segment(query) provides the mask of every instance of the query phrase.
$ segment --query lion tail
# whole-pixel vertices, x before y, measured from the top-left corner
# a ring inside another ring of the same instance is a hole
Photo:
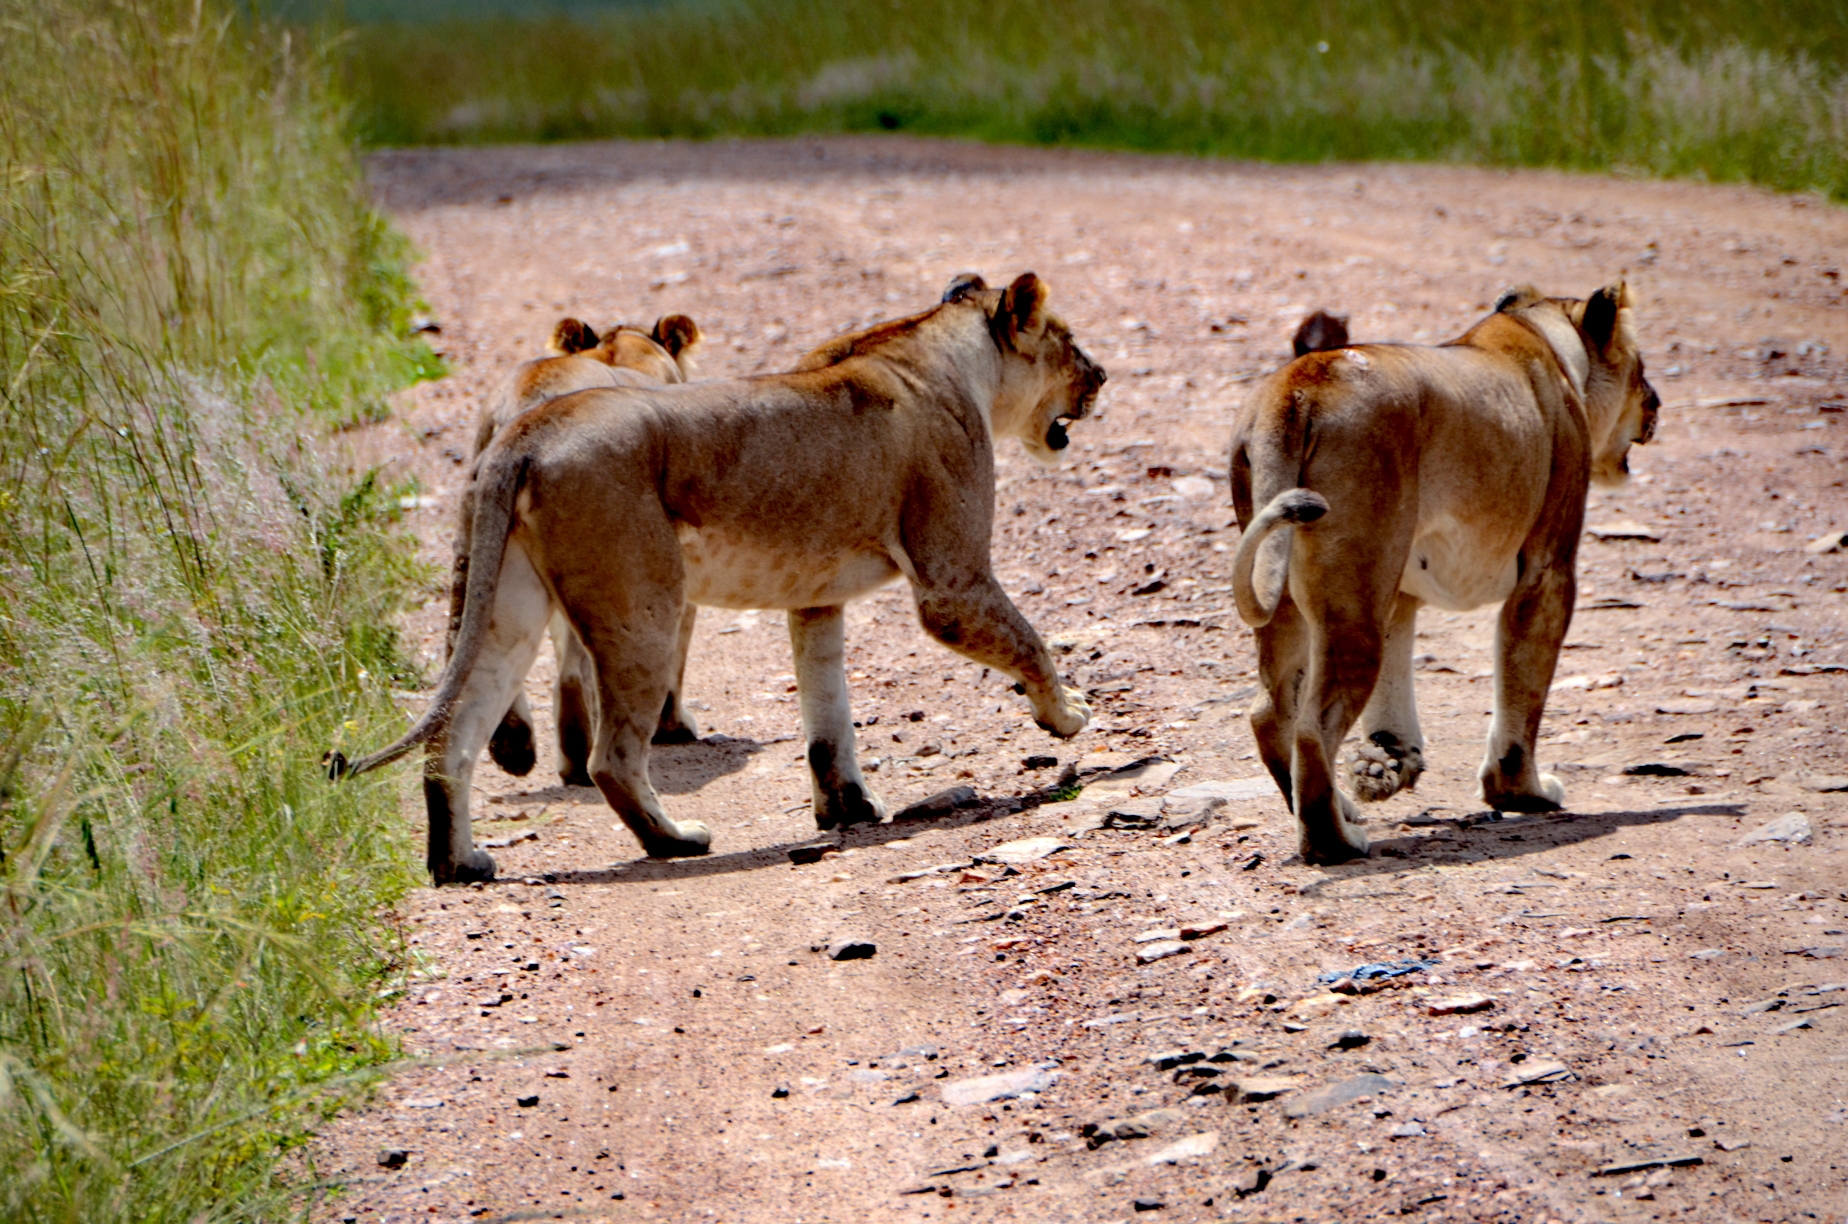
[[[337,780],[357,775],[393,762],[446,728],[457,700],[485,644],[514,513],[514,505],[532,459],[524,452],[498,447],[484,457],[477,472],[462,617],[449,658],[435,697],[421,718],[404,736],[385,748],[351,763],[337,751],[326,757],[330,778]]]
[[[1280,527],[1315,522],[1329,511],[1327,499],[1307,488],[1286,489],[1271,499],[1245,529],[1233,559],[1232,576],[1234,598],[1241,618],[1254,629],[1269,624],[1280,601],[1287,579],[1292,533],[1287,532],[1267,549],[1266,542]]]

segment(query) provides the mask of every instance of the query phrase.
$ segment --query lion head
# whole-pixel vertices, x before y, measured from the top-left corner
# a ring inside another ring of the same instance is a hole
[[[995,433],[1018,437],[1030,456],[1043,465],[1054,466],[1069,443],[1068,424],[1089,414],[1108,374],[1075,343],[1069,327],[1046,307],[1050,288],[1032,272],[1025,272],[999,293],[987,288],[981,277],[966,272],[953,279],[945,294],[944,302],[975,301],[988,313],[991,333],[1004,356],[1002,384],[994,404]]]
[[[1568,305],[1568,312],[1584,339],[1591,365],[1586,384],[1587,414],[1592,426],[1592,481],[1606,487],[1622,485],[1628,478],[1627,452],[1632,445],[1647,444],[1654,436],[1661,398],[1645,377],[1643,359],[1634,324],[1634,296],[1625,282],[1601,288],[1584,301]]]
[[[693,372],[692,356],[704,338],[696,322],[686,315],[677,314],[660,317],[650,330],[619,323],[600,336],[581,321],[568,317],[557,323],[547,348],[559,356],[584,355],[617,369],[630,369],[663,383],[689,382]]]

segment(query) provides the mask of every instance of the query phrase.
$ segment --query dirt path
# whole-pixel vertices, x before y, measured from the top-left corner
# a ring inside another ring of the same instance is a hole
[[[1848,799],[1802,774],[1843,775],[1848,553],[1811,554],[1805,542],[1848,525],[1848,302],[1841,277],[1848,213],[1746,190],[1416,167],[1265,168],[884,140],[403,152],[374,161],[378,196],[429,256],[420,273],[454,376],[416,390],[359,450],[422,478],[436,504],[415,516],[430,559],[443,563],[477,396],[568,312],[600,324],[686,310],[708,330],[707,376],[778,368],[832,332],[928,306],[954,271],[1042,272],[1081,341],[1112,373],[1101,419],[1080,423],[1067,469],[1039,471],[1010,443],[1001,458],[996,569],[1099,707],[1093,730],[1060,744],[1033,728],[1018,697],[922,635],[902,589],[882,591],[849,614],[855,713],[893,809],[959,784],[976,791],[971,807],[857,833],[821,862],[792,865],[787,850],[812,839],[789,652],[778,615],[704,614],[687,685],[708,739],[655,754],[668,810],[714,826],[712,858],[653,865],[593,793],[481,770],[485,839],[508,839],[495,885],[415,894],[405,906],[421,971],[387,1022],[439,1065],[403,1075],[324,1133],[316,1168],[350,1188],[318,1211],[324,1220],[1171,1220],[1838,1221],[1848,1200]],[[1306,308],[1351,311],[1355,339],[1441,340],[1463,329],[1511,281],[1580,295],[1625,271],[1639,288],[1650,373],[1666,399],[1658,443],[1635,453],[1632,486],[1595,496],[1590,524],[1638,524],[1651,539],[1586,540],[1581,601],[1544,731],[1548,765],[1567,779],[1572,815],[1486,822],[1470,798],[1486,723],[1491,612],[1424,616],[1419,691],[1432,765],[1418,791],[1372,810],[1375,858],[1333,871],[1292,865],[1285,810],[1266,782],[1242,788],[1189,839],[1178,801],[1150,828],[1090,828],[1131,798],[1258,774],[1243,709],[1253,690],[1251,637],[1228,612],[1227,425],[1246,379],[1279,363]],[[1069,844],[1039,861],[899,878],[1040,834]],[[1319,975],[1414,958],[1433,963],[1370,994],[1329,994]],[[1140,933],[1225,923],[1174,956],[1137,966]],[[1736,846],[1745,832],[1792,811],[1807,816],[1810,842]],[[410,627],[435,677],[444,597],[435,590]],[[1003,1073],[1018,1096],[955,1105],[969,1078]],[[1033,806],[1074,762],[1091,784],[1076,802]],[[872,958],[835,962],[818,949],[843,936],[873,941]],[[1283,1080],[1268,1100],[1214,1090],[1252,1076]],[[1486,1011],[1432,1016],[1434,999],[1481,995]],[[545,719],[549,655],[530,684]],[[1595,1177],[1602,1166],[1699,1161]],[[1109,772],[1149,756],[1179,767]],[[405,765],[406,819],[422,821]]]

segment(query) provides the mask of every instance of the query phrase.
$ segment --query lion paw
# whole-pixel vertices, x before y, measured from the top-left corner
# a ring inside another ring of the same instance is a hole
[[[1371,740],[1358,746],[1350,762],[1353,789],[1356,797],[1365,802],[1378,802],[1389,798],[1403,790],[1413,789],[1423,769],[1422,752],[1417,745],[1406,746],[1388,732],[1378,732]]]
[[[1035,717],[1039,726],[1058,738],[1071,738],[1083,730],[1089,723],[1091,716],[1091,708],[1080,690],[1061,684],[1059,688],[1057,704],[1046,715]]]
[[[643,839],[643,847],[647,857],[656,859],[700,856],[709,853],[711,833],[707,825],[697,821],[683,821],[676,824],[666,823],[663,827],[673,829],[673,835],[664,833]]]
[[[445,862],[432,862],[428,864],[434,883],[438,886],[449,884],[466,884],[478,882],[491,882],[496,878],[497,865],[491,856],[478,848],[473,848],[466,854],[457,859]]]
[[[818,796],[814,808],[817,829],[823,831],[863,823],[881,823],[886,819],[887,807],[880,797],[859,783],[849,783],[839,791],[825,796]]]

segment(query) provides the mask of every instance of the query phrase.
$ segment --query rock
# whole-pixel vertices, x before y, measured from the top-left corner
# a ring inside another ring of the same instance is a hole
[[[943,1103],[953,1106],[982,1104],[997,1100],[1015,1098],[1023,1094],[1042,1092],[1053,1083],[1056,1073],[1043,1066],[1034,1066],[1007,1072],[952,1081],[943,1084],[940,1090]]]
[[[1665,763],[1650,762],[1630,765],[1623,768],[1622,775],[1630,777],[1689,777],[1689,771],[1679,766]]]
[[[1818,793],[1827,793],[1848,791],[1848,775],[1821,775],[1799,770],[1790,778],[1794,783],[1803,789]]]
[[[1475,1013],[1492,1009],[1496,1002],[1489,996],[1477,994],[1432,999],[1426,1004],[1427,1015],[1440,1016]]]
[[[1126,798],[1135,794],[1150,795],[1163,790],[1183,766],[1159,757],[1141,759],[1111,771],[1086,783],[1086,792],[1100,798],[1121,797]]]
[[[1163,801],[1155,798],[1125,799],[1112,803],[1105,812],[1104,827],[1119,828],[1144,828],[1152,826],[1161,818],[1163,811]]]
[[[1771,821],[1746,834],[1735,844],[1741,847],[1757,843],[1778,842],[1789,844],[1806,844],[1811,840],[1812,832],[1809,820],[1805,814],[1798,812],[1790,812]]]
[[[841,938],[827,945],[827,956],[834,961],[842,961],[872,958],[876,953],[876,946],[872,941],[855,938]]]
[[[1806,552],[1817,555],[1848,551],[1848,531],[1836,531],[1822,535],[1804,546]]]
[[[1180,803],[1218,798],[1230,803],[1279,797],[1276,783],[1267,774],[1240,779],[1213,780],[1196,783],[1171,791],[1165,797],[1165,801]]]
[[[1848,955],[1848,945],[1818,945],[1804,947],[1792,954],[1797,954],[1816,959],[1828,959],[1841,958]]]
[[[889,1069],[904,1069],[920,1061],[935,1061],[939,1056],[939,1049],[933,1045],[914,1045],[880,1057],[878,1061]]]
[[[1269,1168],[1260,1167],[1247,1173],[1232,1183],[1232,1190],[1239,1199],[1262,1193],[1273,1179],[1274,1175]]]
[[[1206,1131],[1183,1137],[1143,1159],[1146,1165],[1174,1164],[1186,1159],[1204,1156],[1213,1152],[1219,1144],[1219,1133],[1215,1131]]]
[[[404,1167],[408,1160],[409,1152],[403,1149],[384,1149],[377,1154],[377,1163],[383,1168],[395,1170]]]
[[[929,819],[944,815],[956,809],[974,805],[980,801],[973,787],[966,785],[958,785],[933,794],[903,809],[893,817],[893,821]]]
[[[827,854],[831,852],[838,853],[840,848],[837,842],[825,841],[804,844],[792,847],[787,852],[788,859],[794,864],[810,864],[818,862]]]
[[[1607,1165],[1594,1170],[1593,1176],[1617,1176],[1666,1167],[1680,1167],[1703,1164],[1703,1159],[1698,1153],[1675,1154]]]
[[[921,1095],[917,1090],[913,1089],[908,1091],[893,1101],[893,1105],[903,1105],[917,1102],[921,1100]]]
[[[1798,1030],[1812,1028],[1811,1020],[1805,1016],[1776,1026],[1769,1030],[1771,1035],[1784,1035]]]
[[[790,1094],[790,1089],[786,1086],[780,1085],[775,1088],[771,1094],[773,1099],[782,1099],[787,1098]]]
[[[1742,1016],[1765,1013],[1780,1010],[1786,1005],[1786,999],[1773,997],[1747,1006],[1741,1009],[1739,1013]]]
[[[1539,1083],[1559,1082],[1574,1077],[1574,1073],[1562,1062],[1547,1060],[1534,1060],[1515,1067],[1512,1073],[1502,1081],[1502,1087],[1516,1087]]]
[[[1029,770],[1037,770],[1056,767],[1059,763],[1058,757],[1046,755],[1031,755],[1024,758],[1022,762],[1022,768]]]
[[[1228,1103],[1263,1102],[1296,1090],[1300,1085],[1300,1078],[1291,1076],[1255,1076],[1237,1078],[1229,1081],[1225,1093]]]
[[[1296,1118],[1314,1116],[1364,1097],[1376,1096],[1390,1091],[1396,1087],[1395,1082],[1379,1074],[1365,1074],[1332,1083],[1314,1091],[1294,1098],[1285,1108],[1285,1117]]]
[[[536,1094],[516,1098],[516,1105],[522,1108],[527,1108],[536,1107],[539,1103],[540,1097]]]
[[[1173,1050],[1152,1055],[1147,1058],[1146,1062],[1152,1065],[1159,1071],[1167,1071],[1204,1060],[1206,1055],[1199,1051]]]
[[[855,1083],[870,1084],[882,1083],[887,1081],[891,1078],[889,1074],[881,1070],[866,1068],[855,1068],[849,1075],[849,1079]]]
[[[976,856],[976,862],[1003,865],[1018,865],[1043,859],[1061,850],[1068,849],[1070,845],[1057,837],[1041,836],[1012,841],[998,845]]]
[[[1149,1137],[1152,1128],[1145,1122],[1137,1119],[1127,1119],[1115,1123],[1109,1128],[1111,1136],[1117,1140],[1132,1141]]]
[[[1191,952],[1190,944],[1179,939],[1148,944],[1137,950],[1136,959],[1139,964],[1149,964],[1162,959]]]
[[[1338,1008],[1351,1002],[1347,996],[1330,992],[1306,997],[1291,1007],[1291,1013],[1299,1019],[1312,1019],[1328,1015]]]
[[[1427,1133],[1419,1123],[1411,1122],[1394,1127],[1389,1133],[1390,1137],[1394,1139],[1421,1137]]]
[[[1133,1202],[1134,1209],[1137,1213],[1163,1209],[1166,1205],[1163,1200],[1153,1197],[1138,1197]]]
[[[1662,538],[1660,533],[1644,525],[1628,520],[1621,520],[1602,524],[1588,525],[1585,529],[1586,533],[1599,540],[1614,541],[1630,540],[1648,542],[1659,542]]]
[[[1657,702],[1655,709],[1656,713],[1683,716],[1702,715],[1716,713],[1719,707],[1716,702],[1699,699],[1670,699]]]
[[[1370,1036],[1359,1030],[1345,1030],[1334,1041],[1325,1048],[1333,1050],[1351,1050],[1360,1048],[1368,1044],[1371,1040]]]

